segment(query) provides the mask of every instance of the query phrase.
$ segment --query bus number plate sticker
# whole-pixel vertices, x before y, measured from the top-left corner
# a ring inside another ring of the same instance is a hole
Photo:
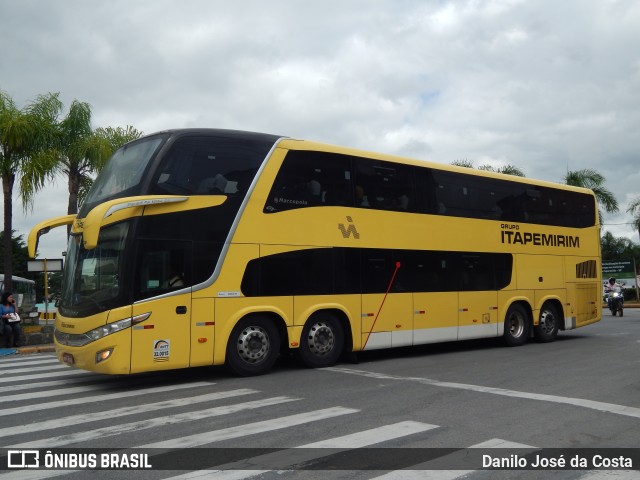
[[[62,356],[62,360],[65,364],[72,365],[74,364],[74,358],[72,354],[68,353],[63,353]]]
[[[153,362],[165,362],[169,360],[170,352],[170,344],[169,340],[154,340],[153,355]]]

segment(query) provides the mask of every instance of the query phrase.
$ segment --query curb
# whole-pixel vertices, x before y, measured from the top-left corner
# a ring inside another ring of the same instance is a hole
[[[53,344],[49,345],[44,345],[26,346],[17,348],[17,354],[30,354],[35,353],[54,352],[55,348]]]

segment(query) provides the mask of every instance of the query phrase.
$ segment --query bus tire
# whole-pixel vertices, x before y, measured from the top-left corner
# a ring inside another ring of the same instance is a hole
[[[555,340],[559,329],[560,316],[556,307],[551,303],[544,303],[540,312],[539,323],[534,329],[534,336],[538,342],[545,343]]]
[[[335,364],[342,353],[344,344],[344,332],[341,324],[332,314],[319,312],[310,317],[303,328],[300,346],[296,352],[297,357],[301,360],[304,365],[311,368],[321,368],[330,366]]]
[[[226,356],[226,364],[234,373],[240,376],[255,376],[267,373],[272,367],[278,358],[280,347],[280,338],[278,330],[272,321],[267,318],[258,316],[251,316],[240,321],[234,328],[228,341]]]
[[[529,316],[524,307],[517,303],[510,306],[505,317],[504,332],[503,336],[505,343],[509,346],[519,346],[525,344],[528,338],[530,331],[530,325]]]

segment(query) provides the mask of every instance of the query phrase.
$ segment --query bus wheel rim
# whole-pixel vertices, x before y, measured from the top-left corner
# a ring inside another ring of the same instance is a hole
[[[270,342],[268,334],[263,328],[256,326],[250,326],[243,330],[238,338],[237,349],[240,358],[246,362],[252,364],[258,363],[264,360],[268,355]]]
[[[310,351],[314,354],[320,356],[328,354],[333,348],[335,344],[335,336],[333,330],[325,322],[318,322],[311,327],[308,334],[308,343]]]
[[[524,328],[524,318],[519,315],[515,313],[511,315],[510,320],[509,330],[512,336],[517,338],[523,334]]]
[[[548,311],[544,311],[541,315],[540,321],[540,325],[542,328],[543,332],[548,333],[546,334],[552,333],[555,327],[555,319],[554,314]]]

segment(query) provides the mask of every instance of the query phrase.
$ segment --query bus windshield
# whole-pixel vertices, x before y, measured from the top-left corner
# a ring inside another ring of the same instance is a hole
[[[93,206],[108,199],[126,196],[139,193],[136,188],[141,182],[144,173],[154,153],[164,138],[155,136],[135,143],[125,145],[114,153],[92,186],[84,205]],[[83,210],[80,214],[84,215],[88,212]]]
[[[60,305],[60,313],[74,317],[80,315],[91,315],[111,308],[115,305],[123,303],[121,298],[125,293],[122,271],[125,265],[125,246],[130,223],[125,222],[103,228],[100,234],[98,247],[87,251],[82,245],[81,236],[72,236],[69,242],[67,258],[67,264],[64,270],[62,294]]]

